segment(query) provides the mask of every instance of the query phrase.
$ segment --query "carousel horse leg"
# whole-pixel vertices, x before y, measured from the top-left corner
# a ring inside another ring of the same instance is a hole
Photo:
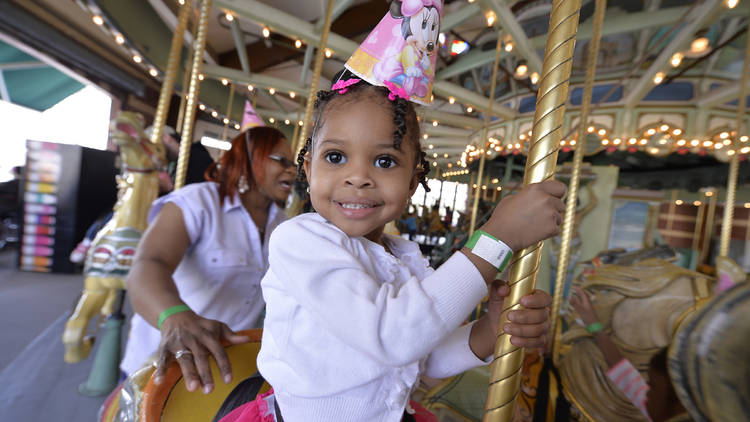
[[[117,386],[120,376],[119,364],[120,360],[121,334],[125,316],[122,311],[125,295],[125,289],[109,289],[108,298],[113,297],[113,310],[108,316],[101,336],[100,345],[95,356],[91,371],[87,380],[79,386],[79,391],[82,395],[91,396],[99,396],[108,394]]]
[[[109,290],[102,286],[98,277],[87,277],[84,282],[84,289],[78,302],[70,317],[66,323],[62,338],[65,349],[65,355],[64,360],[68,363],[76,363],[86,358],[90,352],[94,340],[93,337],[85,337],[89,322],[93,316],[98,314],[106,301],[109,294]]]

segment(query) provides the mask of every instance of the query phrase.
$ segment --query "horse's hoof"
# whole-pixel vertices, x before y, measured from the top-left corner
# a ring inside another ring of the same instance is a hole
[[[65,343],[65,350],[64,361],[67,363],[76,363],[81,361],[87,358],[92,348],[94,341],[94,337],[85,337],[81,342],[73,343]]]

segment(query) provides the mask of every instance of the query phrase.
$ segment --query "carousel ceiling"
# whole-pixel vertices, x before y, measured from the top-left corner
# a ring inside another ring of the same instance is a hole
[[[583,1],[564,130],[563,151],[585,143],[590,162],[595,156],[652,157],[713,155],[720,162],[727,159],[723,133],[734,136],[736,108],[750,5],[750,0],[608,0],[593,97],[593,112],[588,125],[595,130],[585,142],[577,142],[576,136],[587,52],[592,30],[593,1]],[[426,147],[436,166],[446,173],[469,166],[479,152],[479,135],[488,101],[497,36],[503,40],[490,137],[494,143],[485,152],[490,159],[524,152],[536,99],[536,85],[544,51],[551,0],[446,0],[432,106],[420,108]],[[336,0],[321,80],[311,81],[310,58],[320,36],[327,0],[214,0],[209,25],[201,94],[202,119],[238,122],[245,97],[256,103],[259,114],[275,125],[292,127],[298,121],[310,83],[323,88],[389,8],[387,0]],[[160,81],[181,0],[63,0],[17,0],[9,2],[31,10],[33,5],[67,17],[68,21],[115,56],[129,60],[127,70],[138,69],[142,75]],[[230,85],[238,93],[229,109]],[[193,40],[187,30],[186,47]]]

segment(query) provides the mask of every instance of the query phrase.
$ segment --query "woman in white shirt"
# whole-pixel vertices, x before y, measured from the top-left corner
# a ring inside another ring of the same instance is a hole
[[[289,143],[277,129],[257,126],[241,134],[232,141],[232,147],[207,172],[208,182],[190,185],[156,201],[149,214],[150,225],[142,238],[126,283],[136,315],[132,319],[129,338],[121,368],[127,375],[138,369],[158,350],[157,382],[172,359],[176,359],[182,370],[188,390],[194,391],[202,384],[204,394],[213,390],[208,358],[213,355],[225,381],[231,380],[231,368],[221,343],[222,338],[234,344],[248,340],[238,335],[233,331],[261,326],[264,304],[259,284],[267,268],[268,239],[272,230],[285,219],[284,211],[276,203],[285,201],[291,190],[296,172]]]

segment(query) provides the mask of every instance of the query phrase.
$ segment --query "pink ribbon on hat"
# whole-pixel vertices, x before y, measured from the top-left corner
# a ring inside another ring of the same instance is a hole
[[[357,83],[362,80],[358,78],[349,78],[351,79],[337,81],[332,87],[332,90],[336,91],[340,94],[344,94],[348,91],[348,87]]]
[[[442,15],[442,0],[403,0],[401,7],[401,11],[404,16],[408,16],[410,17],[415,15],[421,10],[426,7],[436,7]]]
[[[389,96],[389,100],[394,101],[399,97],[409,101],[410,95],[405,89],[390,81],[384,81],[383,84],[388,88],[390,92]]]

